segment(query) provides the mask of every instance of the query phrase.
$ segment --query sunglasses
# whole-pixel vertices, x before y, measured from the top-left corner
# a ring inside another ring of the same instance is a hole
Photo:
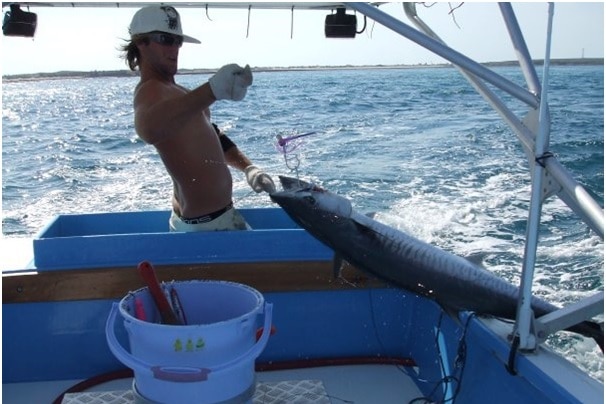
[[[183,39],[182,37],[164,33],[152,33],[146,36],[152,41],[161,45],[166,46],[175,46],[181,47],[183,43]]]

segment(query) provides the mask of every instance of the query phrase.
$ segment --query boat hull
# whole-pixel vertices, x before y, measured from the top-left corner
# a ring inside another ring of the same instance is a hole
[[[509,325],[489,321],[464,313],[456,320],[445,314],[437,303],[409,292],[388,286],[351,267],[343,271],[343,279],[334,279],[330,251],[303,230],[286,220],[282,212],[272,209],[253,214],[264,218],[261,227],[246,233],[248,245],[242,246],[229,237],[242,232],[206,235],[218,237],[210,245],[221,244],[222,251],[232,250],[232,254],[201,253],[194,263],[174,264],[170,255],[156,269],[160,281],[188,279],[221,279],[246,284],[262,292],[267,302],[273,305],[273,324],[276,330],[257,362],[257,368],[333,362],[349,363],[361,359],[388,363],[395,358],[423,394],[436,400],[449,394],[457,394],[457,401],[482,404],[488,396],[496,403],[527,402],[591,402],[592,397],[601,397],[604,386],[544,347],[539,354],[528,357],[519,355],[516,361],[517,376],[510,375],[505,367],[509,351],[507,336]],[[124,368],[108,349],[104,328],[113,303],[117,302],[129,291],[142,286],[134,264],[120,261],[74,268],[27,269],[3,273],[3,383],[30,382],[87,378]],[[195,234],[181,234],[186,247],[193,251],[207,248]],[[118,324],[115,334],[124,346],[129,346],[126,331]],[[160,254],[157,247],[149,254]],[[465,344],[464,357],[459,356]],[[163,232],[164,237],[175,236]]]

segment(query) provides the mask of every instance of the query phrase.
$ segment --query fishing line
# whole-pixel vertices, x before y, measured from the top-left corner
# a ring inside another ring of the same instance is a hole
[[[252,195],[256,194],[255,190],[250,190],[249,192],[242,195],[238,197],[233,196],[233,198],[232,198],[234,202],[238,202],[246,198],[248,198]],[[229,166],[225,161],[221,161],[205,159],[201,161],[206,164],[225,165],[229,167]]]
[[[471,312],[468,317],[463,328],[463,332],[458,342],[457,353],[453,362],[453,374],[444,377],[436,382],[435,386],[427,396],[416,398],[408,402],[410,404],[429,403],[436,403],[431,398],[440,386],[442,386],[446,383],[456,383],[456,389],[450,398],[445,397],[449,389],[444,389],[444,393],[441,400],[437,401],[441,404],[446,403],[452,403],[454,404],[460,390],[467,357],[467,352],[466,337],[470,322],[476,315],[476,313]],[[441,311],[439,316],[434,339],[437,348],[438,358],[442,374],[446,376],[446,368],[442,358],[443,356],[440,347],[439,338],[444,311]]]
[[[456,19],[454,11],[460,8],[464,5],[464,2],[459,2],[457,5],[453,6],[451,2],[448,2],[449,10],[448,15],[450,15],[456,27],[460,29],[460,27]],[[426,2],[421,2],[417,3],[422,5],[426,8],[430,8],[439,3],[440,2],[434,2],[430,3]]]
[[[233,196],[233,199],[234,203],[240,202],[242,200],[247,199],[251,196],[253,196],[257,193],[253,190],[252,190],[247,193],[241,196],[237,197]]]
[[[247,24],[246,37],[247,38],[249,37],[250,25],[250,21],[252,5],[249,5],[248,10]]]
[[[371,320],[374,333],[377,341],[383,353],[387,358],[388,355],[388,351],[385,346],[380,336],[376,321],[376,317],[374,300],[372,295],[374,290],[370,287],[368,295],[369,299],[369,303],[371,310]],[[408,373],[402,365],[395,364],[396,368],[403,374],[408,375]]]
[[[293,39],[294,23],[294,10],[295,6],[293,5],[291,8],[291,22],[290,33],[290,37],[291,41]]]
[[[208,5],[207,3],[205,7],[206,15],[206,16],[209,21],[214,21],[210,18],[209,14],[209,10]]]

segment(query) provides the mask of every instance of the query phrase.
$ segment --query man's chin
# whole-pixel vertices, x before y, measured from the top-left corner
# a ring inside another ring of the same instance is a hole
[[[164,70],[166,74],[170,75],[174,75],[177,73],[178,69],[177,65],[175,64],[173,65],[168,65],[164,67]]]

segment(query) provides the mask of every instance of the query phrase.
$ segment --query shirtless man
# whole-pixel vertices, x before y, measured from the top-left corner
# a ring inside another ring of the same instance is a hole
[[[139,137],[156,148],[173,182],[174,189],[170,222],[170,231],[234,230],[250,228],[232,205],[232,178],[228,165],[245,172],[247,181],[256,192],[273,192],[275,188],[272,178],[254,165],[225,134],[221,133],[212,123],[209,108],[215,101],[223,99],[235,101],[241,101],[252,82],[252,74],[248,65],[244,69],[234,64],[224,66],[207,82],[191,91],[175,83],[174,77],[177,72],[179,51],[183,42],[200,43],[199,41],[183,34],[179,15],[173,7],[158,5],[141,8],[134,16],[129,29],[132,40],[124,46],[125,58],[131,70],[140,69],[140,81],[136,88],[134,96],[135,127]]]

